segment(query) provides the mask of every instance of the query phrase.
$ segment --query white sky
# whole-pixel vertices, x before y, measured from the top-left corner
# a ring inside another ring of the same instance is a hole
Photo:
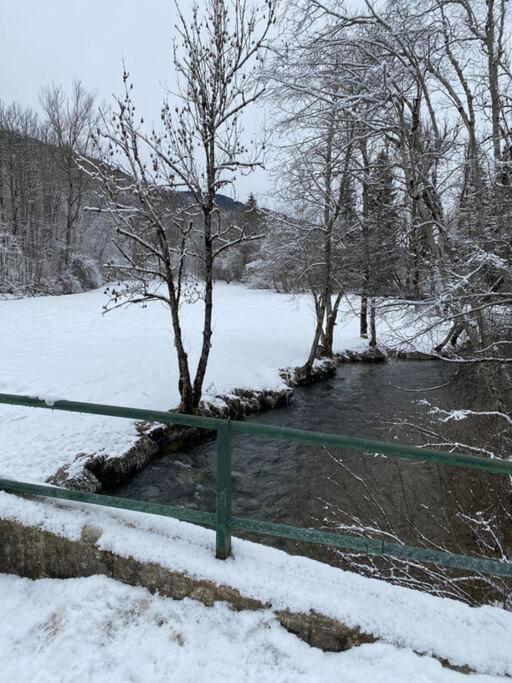
[[[38,109],[38,97],[41,86],[53,82],[68,89],[74,77],[80,79],[87,88],[97,91],[101,100],[108,102],[113,93],[120,90],[123,57],[133,78],[139,110],[146,120],[158,119],[163,94],[161,83],[172,84],[171,50],[176,14],[172,0],[0,0],[0,99],[7,103],[15,101]],[[244,201],[251,190],[264,202],[270,182],[265,171],[257,171],[249,177],[241,178],[236,187],[236,198]],[[263,130],[264,114],[261,109],[251,108],[245,116],[244,127],[250,136]],[[192,6],[192,0],[181,0],[183,14]]]

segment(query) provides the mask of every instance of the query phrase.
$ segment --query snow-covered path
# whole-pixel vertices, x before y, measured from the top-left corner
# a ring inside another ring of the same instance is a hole
[[[167,410],[178,405],[177,368],[171,336],[168,312],[160,304],[120,309],[102,316],[106,296],[101,289],[84,294],[5,301],[0,302],[0,392],[33,395]],[[238,285],[217,284],[215,291],[214,331],[212,353],[205,384],[205,394],[210,397],[238,388],[264,389],[283,386],[278,369],[303,363],[311,342],[314,314],[311,300],[305,296],[292,297],[263,290],[250,290]],[[114,456],[125,452],[137,437],[132,422],[125,420],[2,406],[0,410],[0,476],[29,481],[42,481],[79,454],[101,452]],[[193,363],[197,362],[201,329],[202,303],[184,306],[185,334],[189,354]],[[346,304],[336,331],[336,349],[360,348],[357,321]]]
[[[0,680],[21,683],[168,683],[245,682],[294,683],[301,681],[312,683],[410,683],[482,683],[499,680],[495,677],[483,675],[468,676],[443,668],[438,661],[391,645],[375,644],[356,647],[344,653],[326,653],[310,647],[283,629],[270,611],[234,612],[221,602],[210,608],[192,600],[175,601],[150,594],[147,590],[128,586],[104,577],[58,580],[47,579],[35,581],[0,574],[0,596],[4,617],[0,625]]]

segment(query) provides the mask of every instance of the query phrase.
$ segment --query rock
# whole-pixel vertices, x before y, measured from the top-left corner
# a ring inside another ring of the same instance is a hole
[[[295,613],[288,610],[280,610],[275,613],[278,620],[285,629],[294,634],[312,646],[326,651],[339,652],[347,650],[354,646],[376,642],[376,637],[361,632],[358,628],[351,628],[342,623],[312,611],[308,613]]]
[[[66,465],[60,468],[52,475],[47,480],[48,483],[60,487],[94,493],[101,490],[101,483],[97,477],[90,471],[86,469],[87,459],[95,456],[89,456],[81,454],[75,458],[75,462],[71,465]],[[70,469],[76,470],[76,459],[84,459],[81,471],[71,473]]]
[[[397,352],[392,352],[391,355],[394,358],[402,360],[439,360],[439,356],[437,356],[419,351],[399,351]]]
[[[78,454],[72,464],[63,466],[47,479],[48,483],[61,487],[89,492],[98,492],[105,488],[111,488],[124,483],[132,473],[142,468],[158,450],[157,444],[147,436],[140,436],[135,443],[126,453],[119,457],[111,458],[103,454]]]
[[[349,350],[337,355],[338,363],[340,364],[352,362],[368,362],[372,363],[377,362],[385,362],[389,357],[388,353],[375,347],[376,348],[371,348],[360,351],[353,351]]]
[[[140,436],[130,449],[121,456],[117,457],[103,457],[89,460],[84,466],[101,482],[103,488],[113,488],[123,483],[128,479],[130,475],[139,470],[148,463],[151,458],[158,450],[158,446],[152,439],[147,436]]]

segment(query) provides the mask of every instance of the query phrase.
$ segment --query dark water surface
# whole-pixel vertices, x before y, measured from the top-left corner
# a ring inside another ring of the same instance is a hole
[[[343,448],[334,450],[242,435],[232,435],[233,514],[305,527],[344,532],[470,555],[500,557],[501,548],[512,547],[510,519],[510,489],[508,478],[452,467],[386,457],[377,453],[357,453]],[[445,409],[488,409],[490,395],[484,390],[480,368],[462,372],[452,365],[434,361],[392,361],[376,364],[354,363],[340,366],[334,378],[296,389],[290,406],[247,417],[247,421],[413,444],[478,443],[492,449],[503,440],[500,429],[496,441],[489,421],[475,427],[472,420],[442,423],[429,414],[432,405]],[[498,582],[428,566],[423,567],[382,557],[373,558],[320,545],[235,532],[239,535],[368,575],[477,604],[507,600],[512,586],[506,582]],[[215,441],[211,440],[187,451],[163,452],[116,493],[122,497],[192,507],[209,512],[215,509]]]
[[[333,451],[292,443],[235,435],[232,442],[233,488],[233,513],[240,515],[304,526],[336,528],[338,522],[354,523],[354,517],[368,523],[388,524],[387,517],[403,539],[412,541],[423,523],[437,540],[443,541],[445,536],[442,517],[432,524],[432,505],[436,504],[446,480],[437,467],[421,463],[405,462],[373,454],[360,454],[339,450]],[[248,417],[248,421],[388,440],[395,438],[403,442],[420,442],[421,437],[412,438],[410,428],[395,425],[401,421],[416,422],[425,418],[427,409],[420,403],[424,398],[439,406],[466,407],[466,398],[455,381],[432,391],[411,391],[445,384],[453,373],[453,368],[436,361],[393,361],[380,364],[353,363],[340,366],[334,378],[296,389],[292,403],[287,407]],[[116,493],[121,496],[155,502],[189,506],[208,511],[215,509],[215,441],[210,441],[187,451],[171,452],[156,458]],[[282,547],[289,547],[289,542],[277,542]]]

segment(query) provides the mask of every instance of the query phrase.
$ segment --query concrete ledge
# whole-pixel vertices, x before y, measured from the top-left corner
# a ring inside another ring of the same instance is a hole
[[[234,556],[225,562],[214,559],[215,534],[210,530],[170,518],[55,500],[0,492],[0,571],[30,578],[74,578],[99,574],[176,599],[191,598],[209,606],[221,600],[236,610],[269,610],[282,626],[311,645],[329,651],[342,651],[361,644],[379,642],[436,659],[444,666],[465,673],[479,673],[511,677],[512,659],[508,645],[512,631],[512,618],[509,612],[490,606],[477,608],[360,576],[305,558],[237,538],[233,539]],[[452,642],[451,633],[457,633],[459,637]]]
[[[231,587],[204,580],[192,578],[183,573],[175,572],[153,563],[145,563],[98,548],[96,544],[101,534],[100,530],[90,526],[84,526],[79,540],[71,540],[39,528],[4,519],[0,521],[0,572],[20,575],[29,578],[74,578],[101,574],[134,586],[142,586],[153,592],[175,599],[192,598],[209,607],[218,601],[226,602],[235,610],[271,609],[272,606],[243,595]],[[322,650],[340,652],[360,644],[375,642],[375,638],[318,613],[295,613],[289,610],[280,610],[274,612],[282,626],[309,644]]]

